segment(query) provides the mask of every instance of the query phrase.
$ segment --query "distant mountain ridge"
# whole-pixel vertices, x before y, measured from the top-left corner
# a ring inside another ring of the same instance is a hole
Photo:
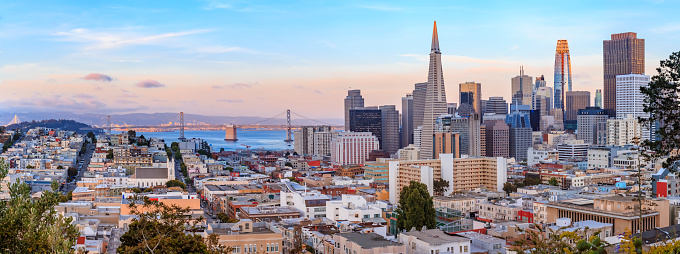
[[[47,119],[49,120],[33,121],[26,121],[16,124],[5,126],[9,130],[20,129],[24,131],[38,127],[44,127],[48,128],[64,130],[69,131],[75,131],[81,133],[95,130],[89,125],[71,120],[65,120]]]
[[[16,114],[21,122],[37,120],[38,121],[52,119],[68,119],[94,126],[103,127],[107,122],[107,115],[103,114],[83,113],[83,114],[67,112],[32,112],[22,113],[0,112],[0,126],[9,123]],[[281,118],[270,119],[263,117],[235,116],[208,116],[184,113],[185,124],[192,123],[225,124],[234,124],[239,125],[259,123],[266,125],[279,125],[286,124],[285,116]],[[179,113],[130,113],[128,114],[111,114],[111,123],[120,125],[124,124],[133,125],[155,125],[166,124],[170,122],[179,122]],[[306,119],[302,119],[292,116],[292,124],[297,125],[320,125],[325,123],[333,125],[344,125],[344,119],[316,119],[312,120]]]

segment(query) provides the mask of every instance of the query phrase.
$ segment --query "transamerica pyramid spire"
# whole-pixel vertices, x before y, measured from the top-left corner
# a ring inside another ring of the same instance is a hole
[[[433,31],[432,43],[428,75],[428,80],[425,103],[420,147],[421,153],[421,159],[434,159],[433,148],[433,138],[434,136],[437,118],[443,114],[447,114],[447,103],[444,84],[440,50],[439,45],[437,29],[435,20]]]

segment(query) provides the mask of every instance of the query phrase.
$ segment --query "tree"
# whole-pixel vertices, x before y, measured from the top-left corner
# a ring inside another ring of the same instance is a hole
[[[114,158],[114,154],[113,149],[109,149],[107,152],[106,159],[111,160],[115,159]]]
[[[436,220],[435,222],[436,212],[433,204],[433,200],[428,191],[427,185],[416,181],[411,181],[408,186],[403,188],[399,195],[400,200],[396,211],[397,217],[397,227],[399,231],[406,229],[407,230],[414,228],[417,230],[421,230],[424,226],[430,229],[436,228]]]
[[[231,249],[218,244],[217,238],[214,234],[205,239],[200,235],[191,233],[200,230],[200,224],[204,218],[194,219],[189,215],[191,212],[189,208],[183,208],[176,205],[167,205],[156,200],[152,200],[144,196],[134,196],[130,201],[129,207],[131,214],[136,216],[129,226],[129,230],[120,237],[121,244],[117,250],[120,253],[230,253]]]
[[[71,224],[72,219],[59,214],[54,208],[63,195],[57,191],[59,185],[53,181],[50,190],[43,192],[42,196],[36,199],[32,199],[29,185],[19,182],[8,185],[10,195],[9,200],[0,202],[0,245],[0,253],[73,253],[75,249],[72,249],[79,234],[77,227]],[[8,174],[7,165],[0,158],[0,180]]]
[[[66,196],[68,200],[72,200],[72,197],[73,191],[69,191]]]
[[[78,175],[78,171],[77,168],[73,167],[69,167],[67,171],[68,176],[70,177],[74,177]]]
[[[445,180],[440,178],[433,181],[433,187],[434,195],[442,196],[448,189],[449,187],[449,182]]]
[[[505,182],[503,186],[503,192],[504,190],[509,197],[510,193],[515,192],[517,190],[517,186],[516,186],[509,182]]]
[[[136,131],[134,130],[128,130],[128,137],[131,138],[135,138],[136,136]]]
[[[549,183],[549,185],[556,186],[558,186],[558,182],[556,178],[555,177],[551,177],[553,178],[550,178]]]
[[[86,134],[88,138],[90,138],[92,141],[92,143],[97,143],[96,139],[96,135],[91,131]]]
[[[585,240],[579,234],[580,230],[572,231],[564,231],[565,227],[557,230],[549,229],[547,231],[539,225],[535,224],[536,230],[529,230],[517,229],[521,232],[525,232],[525,236],[514,241],[509,249],[517,253],[540,254],[569,253],[597,254],[606,253],[604,248],[608,245],[599,238],[599,232],[592,235],[589,239]]]
[[[171,180],[166,183],[166,187],[170,188],[171,187],[181,187],[182,189],[186,189],[186,185],[182,182],[178,180]]]
[[[64,167],[62,165],[60,165],[56,167],[58,168],[56,169],[62,170],[60,169],[64,169]]]
[[[670,153],[680,147],[680,110],[678,106],[680,103],[680,52],[675,52],[670,55],[668,59],[660,61],[660,66],[657,70],[657,75],[653,76],[648,86],[641,86],[640,89],[644,99],[643,108],[644,112],[649,113],[650,118],[637,118],[645,127],[649,127],[653,125],[659,125],[654,133],[657,138],[643,141],[642,146],[653,152],[642,156],[648,156],[656,158],[669,156],[665,162],[663,162],[663,166],[673,172],[677,171],[677,167],[671,167],[676,161],[680,160],[680,154],[674,154]]]
[[[621,241],[620,246],[620,253],[635,254],[642,253],[642,240],[638,237],[636,237],[632,236],[632,233],[630,229],[626,228],[624,230],[624,236]],[[656,252],[651,252],[654,253],[658,253]]]
[[[135,187],[131,189],[132,192],[137,193],[142,193],[142,190],[136,187]]]

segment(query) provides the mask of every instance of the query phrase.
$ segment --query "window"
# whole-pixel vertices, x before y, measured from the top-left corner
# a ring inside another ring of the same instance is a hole
[[[275,252],[278,252],[279,250],[279,245],[280,244],[276,243],[276,247]]]
[[[250,228],[249,225],[251,224],[247,223],[245,225],[245,229],[249,229]]]
[[[467,253],[468,251],[468,246],[464,246],[464,252]]]
[[[271,244],[267,243],[266,251],[269,252],[270,252],[270,245]]]
[[[248,253],[248,245],[246,245],[248,244],[244,245],[244,253]]]
[[[379,214],[374,214],[374,217],[377,218],[379,217]]]

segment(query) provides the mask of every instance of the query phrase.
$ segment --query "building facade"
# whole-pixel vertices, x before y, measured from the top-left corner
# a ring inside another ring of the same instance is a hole
[[[617,100],[616,75],[639,74],[645,73],[645,40],[636,38],[638,34],[631,32],[626,33],[612,34],[610,40],[603,40],[604,93],[604,109],[608,110],[611,117],[616,116]]]
[[[364,100],[359,89],[355,90],[349,90],[347,96],[344,101],[345,124],[345,130],[349,132],[350,120],[350,110],[357,108],[364,107]]]
[[[558,40],[556,50],[555,57],[554,80],[554,94],[553,98],[554,102],[554,108],[564,110],[565,106],[564,104],[565,100],[566,92],[572,90],[572,75],[569,49],[567,40]]]
[[[379,141],[371,132],[341,132],[333,140],[331,146],[331,160],[336,163],[343,165],[352,164],[362,164],[367,160],[370,151],[379,149]]]
[[[442,68],[441,55],[438,38],[436,23],[435,21],[433,30],[432,45],[430,55],[430,61],[428,75],[428,85],[426,93],[425,107],[424,112],[422,135],[421,142],[421,158],[432,158],[433,136],[435,132],[436,122],[438,117],[447,112],[447,104],[444,81]]]

